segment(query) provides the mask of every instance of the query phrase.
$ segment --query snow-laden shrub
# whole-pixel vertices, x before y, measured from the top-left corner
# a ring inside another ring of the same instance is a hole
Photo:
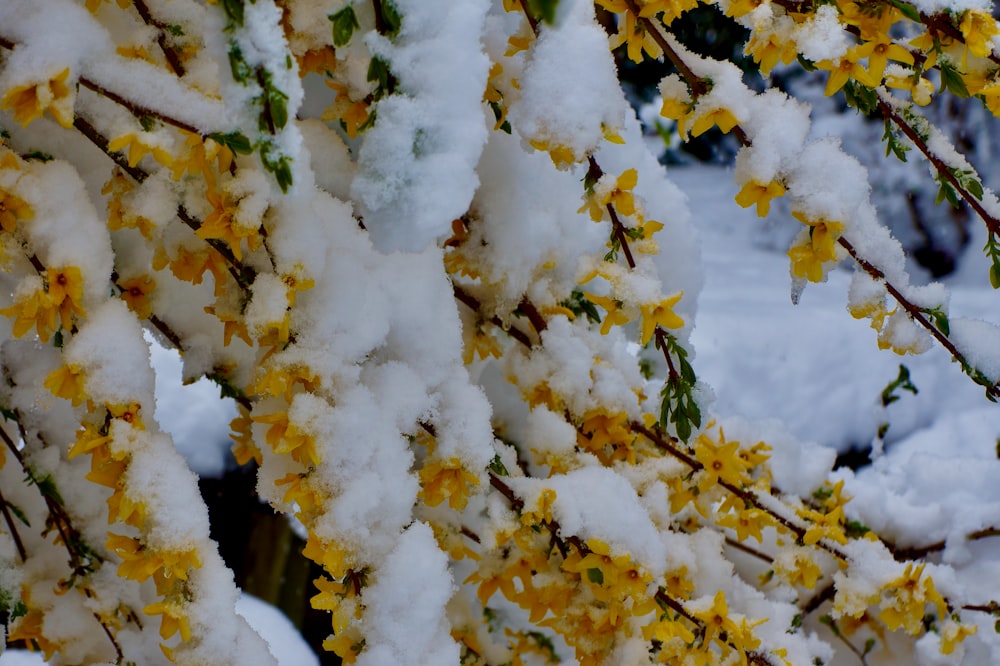
[[[738,138],[736,203],[765,216],[780,197],[802,226],[788,251],[794,294],[847,259],[857,270],[848,295],[850,314],[870,320],[880,346],[904,355],[942,344],[991,400],[1000,395],[996,327],[951,316],[945,287],[910,285],[900,246],[877,220],[865,169],[831,138],[810,141],[810,107],[777,90],[753,91],[735,65],[692,54],[669,26],[696,1],[598,0],[616,19],[610,37],[586,1],[558,0],[249,0],[7,0],[0,4],[0,191],[2,423],[0,594],[10,640],[41,651],[55,663],[271,664],[266,645],[233,610],[238,592],[212,541],[194,476],[153,417],[154,383],[144,329],[182,353],[186,380],[209,376],[242,410],[232,424],[236,460],[257,466],[259,496],[300,521],[308,537],[303,554],[324,569],[311,603],[332,618],[326,649],[360,664],[553,663],[827,664],[845,654],[911,663],[997,661],[995,561],[982,554],[977,582],[963,565],[981,553],[968,545],[998,533],[984,510],[941,543],[922,541],[921,520],[885,505],[864,477],[830,473],[833,454],[764,426],[716,414],[689,344],[701,279],[692,215],[698,211],[647,152],[619,84],[611,50],[622,46],[630,59],[666,58],[678,71],[661,81],[662,113],[687,138],[716,127]],[[974,4],[719,0],[718,7],[750,30],[745,48],[765,72],[781,61],[829,71],[825,92],[886,119],[889,151],[913,147],[937,174],[943,200],[965,199],[986,225],[993,286],[1000,284],[1000,205],[975,172],[918,110],[934,95],[976,95],[991,113],[1000,111],[995,21]]]

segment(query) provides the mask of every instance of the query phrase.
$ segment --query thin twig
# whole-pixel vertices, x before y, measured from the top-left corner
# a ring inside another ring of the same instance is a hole
[[[13,539],[19,555],[22,562],[26,561],[27,557],[27,553],[9,510],[8,503],[0,491],[0,509]]]
[[[156,28],[158,32],[157,41],[165,58],[173,71],[177,76],[182,76],[186,73],[180,56],[176,49],[169,43],[166,36],[167,26],[163,23],[152,16],[149,9],[144,0],[131,0],[137,12],[145,23]]]

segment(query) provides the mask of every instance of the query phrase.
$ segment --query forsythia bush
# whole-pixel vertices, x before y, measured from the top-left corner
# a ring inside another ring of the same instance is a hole
[[[661,116],[687,138],[716,127],[739,138],[736,203],[764,217],[782,196],[802,229],[787,253],[795,292],[843,262],[854,265],[849,312],[870,320],[880,346],[903,354],[942,344],[991,400],[1000,395],[995,328],[949,317],[945,287],[910,285],[900,247],[877,221],[863,168],[831,139],[809,139],[809,107],[776,89],[751,91],[737,66],[691,53],[670,26],[695,0],[5,0],[0,3],[0,310],[1,314],[0,597],[9,641],[23,641],[55,664],[274,664],[262,639],[233,611],[237,590],[212,541],[194,475],[153,418],[153,376],[144,331],[183,354],[185,380],[209,377],[240,406],[231,434],[238,463],[256,466],[259,496],[300,523],[308,535],[304,555],[324,568],[310,603],[331,617],[326,649],[357,664],[779,664],[997,662],[1000,648],[993,626],[1000,604],[962,583],[935,544],[896,544],[864,526],[827,453],[714,412],[689,344],[700,280],[696,237],[683,195],[649,153],[619,84],[614,57],[664,62]],[[887,152],[924,157],[946,200],[967,202],[987,227],[992,286],[1000,286],[1000,202],[919,110],[936,95],[975,96],[1000,115],[1000,27],[982,4],[918,0],[708,0],[749,30],[744,48],[765,75],[780,64],[828,71],[825,92],[885,121]]]

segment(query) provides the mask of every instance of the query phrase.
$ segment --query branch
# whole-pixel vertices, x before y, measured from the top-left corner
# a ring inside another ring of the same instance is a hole
[[[167,25],[152,17],[145,0],[131,0],[137,12],[145,23],[156,28],[158,32],[157,41],[168,63],[175,74],[182,77],[185,73],[185,69],[180,56],[176,49],[168,43],[166,35]]]
[[[962,365],[963,369],[970,369],[974,367],[946,336],[937,329],[923,314],[920,308],[909,301],[886,279],[884,274],[881,270],[859,255],[853,246],[845,237],[841,236],[838,240],[839,244],[844,247],[857,264],[874,279],[885,284],[887,290],[913,320],[922,326]],[[1000,398],[1000,389],[997,385],[985,386],[986,392],[995,398]]]

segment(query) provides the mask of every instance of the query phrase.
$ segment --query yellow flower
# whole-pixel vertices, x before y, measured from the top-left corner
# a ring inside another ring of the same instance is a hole
[[[212,186],[206,190],[206,197],[214,209],[204,220],[196,233],[198,237],[206,240],[213,239],[221,240],[228,244],[233,254],[237,260],[242,260],[242,241],[246,240],[251,251],[259,249],[262,242],[258,228],[240,224],[235,215],[238,201],[234,201],[228,192],[222,193]]]
[[[134,402],[124,404],[112,404],[107,406],[108,412],[111,418],[116,419],[129,424],[133,428],[139,430],[144,430],[145,426],[139,413],[142,407],[140,403]]]
[[[16,230],[18,220],[30,220],[34,215],[34,211],[24,200],[11,193],[4,190],[0,190],[0,226],[5,231],[10,233]]]
[[[795,42],[791,40],[784,40],[783,36],[772,33],[767,34],[766,38],[756,30],[744,48],[744,52],[752,57],[759,64],[762,75],[767,76],[778,63],[788,64],[794,61],[798,55]]]
[[[738,455],[739,441],[726,442],[724,433],[720,427],[718,444],[705,433],[699,434],[695,442],[694,449],[695,457],[703,466],[703,476],[698,488],[703,492],[715,485],[720,481],[739,487],[743,482],[748,480],[745,473],[746,469],[743,461]]]
[[[537,139],[533,139],[528,142],[534,149],[544,152],[548,152],[550,158],[557,169],[563,170],[579,161],[583,157],[577,155],[573,149],[567,146],[558,144],[552,145],[548,141]]]
[[[626,9],[623,20],[619,17],[617,33],[611,37],[609,47],[613,50],[626,43],[627,58],[636,63],[641,63],[643,59],[643,50],[653,60],[659,59],[662,55],[662,50],[651,33],[647,29],[645,23],[621,4],[622,8]],[[615,3],[604,3],[613,6]]]
[[[304,77],[310,73],[324,74],[328,72],[332,72],[336,67],[336,58],[334,46],[326,45],[321,47],[310,49],[301,55],[295,54],[296,59],[299,67],[299,73],[300,77]]]
[[[128,147],[128,163],[130,167],[135,167],[145,155],[152,154],[155,160],[164,166],[170,167],[173,161],[170,153],[161,146],[145,144],[139,134],[132,132],[117,137],[110,141],[107,148],[109,152],[118,152]]]
[[[633,444],[635,438],[628,427],[628,415],[622,412],[611,414],[598,410],[587,412],[580,428],[581,433],[578,438],[580,448],[591,451],[604,463],[608,464],[617,459],[623,459],[635,465],[635,452]],[[611,446],[611,455],[606,450],[607,446]]]
[[[889,36],[884,34],[879,34],[873,39],[857,47],[855,55],[859,58],[868,57],[867,71],[872,81],[881,82],[889,59],[909,65],[914,65],[914,59],[909,50],[893,42]]]
[[[964,641],[965,637],[975,635],[978,629],[977,625],[962,624],[949,619],[940,630],[941,640],[941,654],[948,655],[953,653],[958,644]]]
[[[557,495],[554,489],[548,488],[544,488],[540,494],[534,508],[525,507],[522,511],[521,516],[521,522],[525,525],[531,526],[540,524],[544,522],[552,522],[553,518],[552,511]]]
[[[286,411],[271,414],[251,417],[254,422],[266,424],[270,426],[265,436],[266,441],[276,453],[287,453],[297,462],[304,465],[317,465],[320,461],[320,456],[316,450],[315,441],[312,435],[303,432],[295,425],[290,423]]]
[[[124,578],[141,582],[146,580],[163,566],[163,560],[150,550],[137,539],[109,532],[106,547],[110,551],[118,555],[122,560],[117,571],[118,576]]]
[[[497,338],[479,324],[472,336],[471,344],[466,344],[463,351],[463,362],[467,365],[473,362],[476,355],[478,355],[480,360],[484,360],[490,357],[501,358],[503,354],[503,350]]]
[[[802,586],[812,591],[822,574],[820,567],[812,560],[812,550],[804,548],[794,548],[790,550],[783,551],[774,559],[773,568],[775,573],[792,586]]]
[[[230,424],[230,437],[234,442],[232,450],[238,464],[246,465],[252,458],[259,466],[262,462],[262,454],[252,440],[252,421],[246,408],[240,404],[239,409],[240,415],[232,420]]]
[[[90,453],[96,449],[103,447],[107,444],[112,441],[111,437],[104,434],[95,426],[84,422],[76,430],[76,439],[67,454],[68,459],[72,459],[79,455],[86,453]]]
[[[737,118],[726,108],[718,107],[701,113],[696,111],[697,115],[690,129],[691,136],[697,137],[710,129],[716,125],[725,135],[740,123]]]
[[[332,542],[322,541],[310,531],[306,544],[302,551],[303,556],[321,565],[330,576],[336,579],[342,578],[347,574],[348,568],[347,554],[345,550]]]
[[[47,639],[43,633],[43,626],[44,616],[40,610],[32,609],[16,620],[12,621],[6,639],[8,643],[15,641],[24,641],[29,650],[33,651],[37,649],[41,650],[47,660],[51,659],[54,654],[59,648],[58,644]]]
[[[191,632],[187,618],[179,604],[168,602],[158,602],[143,607],[143,612],[147,615],[161,615],[160,634],[161,638],[168,639],[179,632],[182,641],[186,642],[191,639]]]
[[[788,250],[788,255],[792,262],[791,270],[795,277],[808,279],[809,281],[818,282],[822,280],[825,263],[837,260],[836,242],[843,230],[843,225],[838,222],[834,222],[821,219],[811,219],[798,212],[792,214],[809,226],[808,232],[800,235],[797,242]]]
[[[764,0],[733,0],[725,12],[726,15],[732,17],[737,18],[746,14],[750,13],[763,4],[764,4]]]
[[[428,506],[436,506],[447,499],[451,508],[460,511],[465,508],[471,487],[478,486],[480,482],[477,476],[466,470],[459,458],[452,458],[446,461],[437,460],[426,463],[419,473],[422,488],[419,494]]]
[[[806,545],[813,545],[823,538],[827,538],[841,544],[847,544],[847,539],[841,526],[845,521],[843,509],[840,505],[829,512],[821,513],[810,510],[801,510],[797,512],[799,516],[809,521],[809,525],[802,537],[802,542]]]
[[[69,68],[65,68],[44,82],[27,84],[13,87],[7,91],[0,103],[0,109],[12,109],[15,121],[25,127],[43,114],[47,110],[63,127],[68,128],[73,125],[73,109],[75,98],[75,87],[66,84],[70,73]]]
[[[51,307],[51,302],[46,292],[39,290],[20,297],[10,307],[0,310],[0,314],[14,318],[12,332],[15,337],[20,337],[26,334],[32,327],[36,328],[38,336],[42,341],[47,342],[57,327],[58,311]]]
[[[325,651],[333,652],[341,659],[343,664],[350,664],[355,662],[365,645],[363,637],[358,629],[353,625],[346,628],[343,632],[332,637],[324,640],[322,646]]]
[[[749,180],[734,197],[737,204],[745,208],[755,204],[758,217],[766,217],[769,212],[771,199],[785,195],[786,190],[783,185],[777,181],[773,181],[763,184],[755,180]]]
[[[55,396],[69,400],[76,406],[82,403],[87,398],[84,389],[84,379],[83,372],[80,366],[76,364],[70,364],[62,366],[48,375],[44,384]]]
[[[637,171],[633,167],[623,172],[616,180],[614,186],[610,187],[599,185],[595,186],[595,191],[588,194],[585,198],[585,204],[576,212],[581,213],[588,209],[592,221],[599,222],[604,218],[608,205],[612,206],[619,215],[630,216],[636,214],[636,207],[632,190],[637,183]]]
[[[587,292],[583,292],[584,297],[605,310],[606,314],[602,321],[600,331],[602,335],[607,335],[613,325],[623,325],[628,323],[629,319],[622,309],[622,302],[618,300],[605,296],[601,296]]]
[[[57,309],[60,316],[63,329],[68,330],[73,328],[72,318],[74,314],[78,316],[85,316],[85,311],[81,304],[83,299],[83,279],[80,269],[74,265],[58,269],[50,268],[46,271],[48,294],[51,305]]]
[[[208,248],[198,251],[193,251],[181,245],[177,250],[177,256],[169,262],[170,269],[174,276],[181,280],[197,285],[202,283],[204,273],[209,270],[214,277],[216,297],[222,295],[226,281],[227,270],[223,258],[213,249]]]
[[[369,114],[369,106],[364,100],[356,101],[350,98],[347,86],[327,79],[325,83],[337,93],[335,100],[322,114],[322,121],[338,120],[350,139],[356,138],[368,120]]]
[[[186,173],[201,173],[208,182],[209,187],[214,187],[216,182],[216,176],[210,163],[215,160],[218,173],[223,173],[230,170],[234,157],[232,150],[227,146],[216,142],[208,137],[202,137],[195,133],[181,131],[187,135],[184,146],[184,151],[182,156],[172,160],[171,173],[173,179],[177,180]]]
[[[300,264],[296,264],[292,271],[281,276],[282,280],[288,289],[287,298],[290,307],[295,305],[297,293],[307,291],[311,289],[315,286],[315,281],[306,275],[304,267]]]
[[[964,39],[967,50],[977,57],[986,58],[992,53],[992,37],[1000,33],[996,20],[987,12],[980,10],[970,9],[963,14],[959,27]]]
[[[739,630],[737,626],[729,616],[728,607],[725,600],[725,593],[720,589],[715,595],[712,606],[705,610],[692,612],[694,616],[703,622],[704,628],[704,645],[706,646],[714,639],[718,637],[720,641],[724,643],[723,635],[731,635]]]
[[[934,603],[939,619],[947,617],[947,607],[942,597],[935,589],[932,578],[923,575],[926,562],[915,567],[911,561],[906,566],[902,575],[887,585],[883,592],[881,605],[882,609],[878,616],[892,632],[901,627],[910,635],[916,635],[924,629],[923,620],[927,603]]]
[[[646,345],[652,337],[657,327],[675,329],[684,327],[684,320],[673,312],[673,308],[683,297],[684,292],[680,291],[655,304],[649,303],[639,305],[642,317],[642,323],[640,337],[640,345]]]
[[[253,391],[260,395],[268,395],[276,397],[283,397],[287,402],[291,403],[296,385],[300,385],[307,392],[313,392],[320,384],[319,378],[308,366],[298,363],[275,365],[263,372],[253,387]]]
[[[121,290],[120,296],[139,319],[144,320],[149,319],[152,314],[152,306],[149,296],[155,288],[157,282],[147,275],[143,275],[123,282],[118,285]]]
[[[863,66],[858,62],[861,57],[858,47],[853,47],[843,57],[836,61],[826,60],[817,63],[817,67],[821,69],[830,70],[830,74],[824,94],[830,96],[836,93],[846,84],[848,80],[852,79],[868,87],[877,87],[880,82],[875,80]]]
[[[228,348],[234,335],[243,340],[248,346],[252,346],[253,343],[245,323],[238,314],[221,313],[217,311],[216,306],[205,306],[204,311],[209,314],[215,315],[224,325],[223,334],[223,344]]]
[[[116,459],[108,450],[106,444],[110,442],[111,437],[87,440],[82,442],[78,440],[77,444],[81,444],[81,449],[92,454],[91,461],[91,471],[84,477],[93,483],[115,490],[121,486],[122,482],[121,478],[127,467],[127,461],[123,459]],[[76,445],[74,445],[71,455],[78,454]]]
[[[773,522],[768,514],[758,509],[751,508],[735,512],[727,512],[718,517],[716,523],[723,527],[728,527],[736,531],[738,541],[742,542],[752,537],[762,544],[762,529]]]

